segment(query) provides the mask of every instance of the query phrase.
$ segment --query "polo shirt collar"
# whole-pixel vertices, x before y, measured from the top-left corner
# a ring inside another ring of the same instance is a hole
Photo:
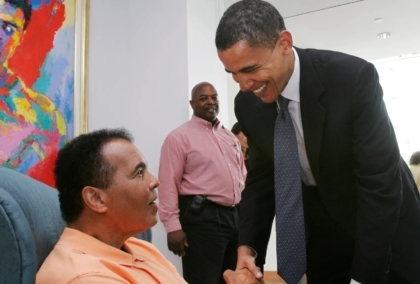
[[[137,260],[144,261],[145,259],[140,255],[133,252],[129,245],[127,240],[122,247],[125,251],[118,249],[99,240],[78,230],[69,228],[65,228],[63,233],[58,242],[57,245],[63,245],[68,246],[83,253],[89,254],[121,264],[121,265],[132,266],[136,259]]]

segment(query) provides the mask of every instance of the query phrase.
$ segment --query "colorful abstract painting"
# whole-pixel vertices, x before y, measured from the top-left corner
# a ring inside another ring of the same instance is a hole
[[[0,21],[1,25],[0,34],[0,166],[11,168],[28,175],[54,187],[53,166],[58,151],[73,135],[74,114],[75,56],[75,34],[76,0],[0,0]]]

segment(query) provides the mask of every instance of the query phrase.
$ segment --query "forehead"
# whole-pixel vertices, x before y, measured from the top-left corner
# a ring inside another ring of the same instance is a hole
[[[225,50],[218,50],[218,55],[220,59],[224,65],[227,71],[236,72],[243,68],[257,64],[263,62],[267,56],[267,55],[271,54],[272,50],[266,47],[250,47],[246,41],[240,41],[235,44],[229,48]]]
[[[215,89],[212,85],[205,85],[201,87],[194,91],[193,98],[193,100],[200,98],[200,96],[208,96],[217,95],[217,91]]]
[[[104,158],[112,166],[116,166],[118,170],[118,168],[134,168],[139,162],[144,162],[144,158],[143,156],[133,143],[123,139],[116,139],[105,144],[102,150],[102,154]]]
[[[206,85],[202,87],[198,90],[197,94],[200,95],[210,95],[217,94],[217,92],[213,86],[210,85]]]

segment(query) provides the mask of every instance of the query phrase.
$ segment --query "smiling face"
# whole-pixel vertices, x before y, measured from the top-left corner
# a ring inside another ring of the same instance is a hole
[[[217,92],[213,86],[209,84],[204,84],[200,87],[196,88],[197,86],[194,88],[190,104],[193,110],[194,115],[210,122],[215,122],[219,111],[218,96]]]
[[[113,229],[131,236],[144,231],[153,226],[157,223],[157,212],[158,208],[155,202],[157,196],[155,189],[160,182],[149,172],[144,158],[137,148],[131,142],[122,139],[118,139],[110,142],[105,145],[102,150],[103,157],[115,171],[112,177],[110,186],[104,191],[105,195],[104,200],[107,206],[106,215]]]
[[[294,56],[292,46],[292,39],[291,34],[287,31],[282,31],[279,36],[273,49],[265,47],[251,47],[244,41],[239,41],[231,47],[225,50],[218,50],[218,56],[224,65],[227,72],[232,74],[233,79],[239,84],[241,91],[246,92],[251,91],[264,102],[269,103],[274,102],[287,84],[293,72],[294,66]]]
[[[3,63],[9,59],[13,54],[16,48],[20,43],[24,30],[25,19],[23,11],[15,6],[8,3],[3,0],[0,0],[0,63]]]

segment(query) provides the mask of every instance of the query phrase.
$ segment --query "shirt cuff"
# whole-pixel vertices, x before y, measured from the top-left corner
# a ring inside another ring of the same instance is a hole
[[[361,283],[356,281],[353,279],[352,278],[350,284],[361,284]]]
[[[165,229],[167,233],[168,233],[175,231],[183,229],[180,223],[179,219],[174,219],[176,220],[173,220],[163,223]]]
[[[255,260],[257,258],[258,254],[252,247],[246,245],[242,245],[240,246],[244,246],[248,248],[252,251],[252,256]],[[238,249],[239,251],[239,246]]]

